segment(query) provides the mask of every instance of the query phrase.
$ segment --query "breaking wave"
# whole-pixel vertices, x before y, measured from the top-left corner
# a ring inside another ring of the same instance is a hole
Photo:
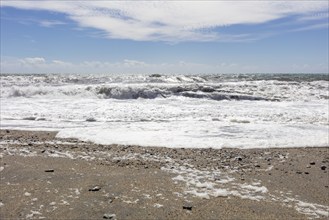
[[[145,86],[103,86],[71,87],[30,87],[32,86],[20,88],[16,87],[1,92],[1,96],[9,98],[16,97],[24,97],[28,98],[44,96],[47,97],[54,97],[62,98],[66,96],[69,97],[75,96],[76,97],[83,97],[111,99],[140,99],[138,98],[147,99],[164,98],[177,97],[183,97],[199,99],[207,99],[220,101],[221,100],[256,100],[275,101],[279,101],[279,99],[259,96],[249,95],[237,92],[224,91],[213,87],[205,86],[171,86],[167,87]]]
[[[328,90],[329,90],[328,79],[327,75],[271,75],[267,74],[261,75],[222,75],[174,76],[154,74],[150,75],[109,75],[105,76],[89,75],[84,76],[78,75],[57,75],[1,75],[1,97],[5,98],[24,97],[29,98],[35,97],[66,98],[71,97],[113,99],[148,99],[178,97],[183,97],[196,99],[223,100],[277,101],[288,100],[310,100],[329,99]]]

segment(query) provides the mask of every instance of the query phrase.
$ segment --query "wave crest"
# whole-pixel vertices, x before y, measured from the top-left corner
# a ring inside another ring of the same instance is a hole
[[[86,97],[93,98],[116,99],[140,99],[138,98],[147,99],[164,98],[175,97],[184,97],[198,99],[207,99],[220,101],[221,100],[246,100],[255,101],[259,100],[270,101],[277,101],[280,99],[276,99],[253,95],[244,94],[243,92],[237,92],[229,90],[225,90],[211,86],[185,85],[157,86],[153,85],[133,85],[127,86],[117,85],[105,86],[68,86],[46,87],[32,87],[32,86],[20,88],[16,87],[1,91],[1,96],[9,98],[14,97],[24,97],[28,98],[44,96],[45,97],[56,97],[60,98],[65,97]]]

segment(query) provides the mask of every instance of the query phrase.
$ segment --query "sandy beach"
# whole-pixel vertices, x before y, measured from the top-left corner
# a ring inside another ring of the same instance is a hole
[[[253,149],[172,149],[168,148],[112,145],[99,145],[74,139],[56,139],[56,132],[0,130],[0,151],[1,155],[0,172],[1,177],[0,198],[0,219],[7,219],[137,219],[305,219],[312,218],[327,219],[329,208],[329,178],[328,174],[329,164],[329,147]]]
[[[98,0],[92,1],[48,0],[1,0],[0,40],[0,220],[42,219],[181,220],[229,219],[234,220],[272,220],[329,219],[329,31],[329,2],[324,0],[274,0],[236,1],[222,0],[164,1]]]

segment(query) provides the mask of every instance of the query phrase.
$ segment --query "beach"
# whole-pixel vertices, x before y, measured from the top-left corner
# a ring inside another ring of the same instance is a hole
[[[328,18],[329,2],[324,0],[280,1],[99,1],[24,1],[1,0],[0,37],[1,41],[0,62],[0,220],[19,219],[178,219],[230,219],[234,220],[257,219],[329,219],[329,107]]]
[[[217,149],[146,147],[130,145],[103,145],[71,139],[56,138],[56,132],[40,131],[0,130],[1,143],[0,147],[1,159],[0,169],[1,181],[0,219],[30,219],[143,219],[300,219],[315,218],[324,219],[328,218],[329,205],[328,188],[329,147],[285,148],[248,149],[227,148]]]

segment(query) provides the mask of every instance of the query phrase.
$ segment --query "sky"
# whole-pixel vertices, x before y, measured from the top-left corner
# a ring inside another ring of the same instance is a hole
[[[245,0],[221,1],[106,1],[49,1],[45,0],[24,1],[0,0],[1,18],[1,73],[161,73],[175,74],[224,73],[328,73],[328,42],[329,4],[327,0],[312,1],[302,0],[277,1],[265,0],[249,1]]]

